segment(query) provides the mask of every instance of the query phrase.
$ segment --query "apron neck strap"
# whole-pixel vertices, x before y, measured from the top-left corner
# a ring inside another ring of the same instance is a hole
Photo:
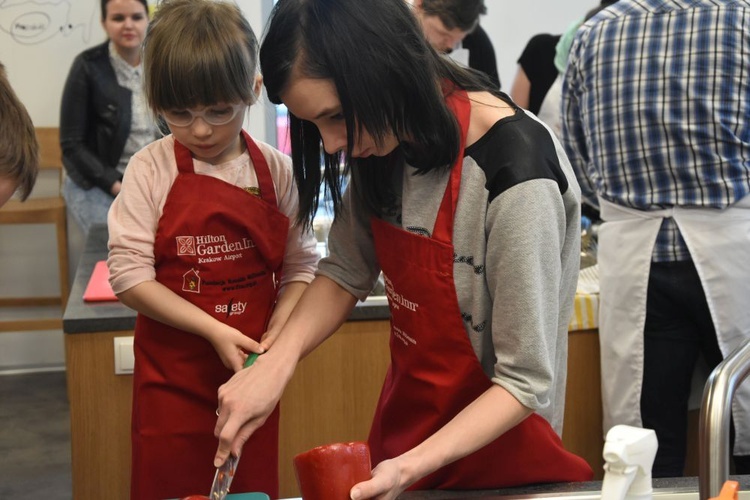
[[[275,207],[278,207],[273,181],[268,164],[260,149],[248,133],[243,129],[241,132],[246,144],[247,149],[255,170],[260,191],[260,197]]]
[[[433,237],[439,241],[448,242],[452,241],[454,216],[457,205],[466,139],[470,119],[471,107],[466,90],[455,88],[446,95],[446,103],[456,118],[460,129],[460,148],[455,162],[451,169],[450,177],[438,213],[433,231]]]
[[[174,152],[179,173],[183,174],[188,173],[194,173],[192,154],[188,148],[183,145],[175,138],[174,141]]]
[[[256,143],[244,129],[241,132],[241,136],[244,141],[257,176],[260,193],[261,198],[269,203],[273,206],[278,206],[272,177],[266,160]],[[175,139],[174,142],[174,152],[178,170],[180,174],[189,174],[194,173],[193,156],[188,148]]]

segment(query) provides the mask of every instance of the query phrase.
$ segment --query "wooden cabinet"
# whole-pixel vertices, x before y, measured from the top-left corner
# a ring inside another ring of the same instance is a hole
[[[114,375],[114,338],[120,336],[132,336],[132,331],[71,334],[65,334],[67,385],[70,408],[71,428],[72,498],[79,500],[95,500],[100,499],[129,500],[131,443],[130,434],[132,387],[132,375]]]
[[[599,339],[597,329],[574,331],[569,333],[568,369],[566,391],[566,402],[562,438],[565,448],[585,459],[593,469],[595,479],[601,479],[603,475],[603,461],[602,454],[603,444],[601,384]]]
[[[384,321],[348,322],[335,334],[301,362],[281,401],[280,441],[279,445],[280,475],[280,494],[281,498],[300,496],[292,464],[294,455],[320,445],[338,442],[366,440],[377,401],[389,362],[389,321]]]
[[[389,321],[349,321],[324,344],[301,362],[281,401],[280,442],[279,456],[281,497],[294,497],[299,495],[292,464],[293,455],[316,446],[341,441],[366,440],[389,358],[388,347]],[[133,336],[133,331],[65,334],[68,394],[70,402],[73,487],[73,498],[80,500],[125,500],[129,498],[130,465],[130,433],[132,386],[132,375],[114,375],[114,337]]]
[[[347,322],[337,333],[301,362],[281,401],[280,444],[280,497],[293,497],[299,495],[291,460],[296,454],[322,444],[366,439],[388,363],[389,322],[385,320]],[[114,375],[114,357],[113,338],[120,336],[132,336],[132,331],[65,334],[68,389],[70,402],[73,482],[73,498],[79,500],[128,499],[130,468],[130,425],[132,390],[132,375]],[[563,441],[567,449],[583,457],[591,464],[597,478],[601,478],[602,458],[601,404],[598,337],[595,329],[570,333],[568,383]]]

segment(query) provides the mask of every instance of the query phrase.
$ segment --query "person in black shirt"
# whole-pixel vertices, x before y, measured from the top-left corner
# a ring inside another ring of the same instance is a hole
[[[563,35],[542,33],[535,35],[529,40],[517,62],[518,68],[510,92],[511,97],[516,104],[540,116],[543,120],[550,117],[543,117],[540,113],[544,100],[562,70],[569,46],[578,27],[601,10],[615,3],[618,0],[601,0],[599,5],[589,10],[581,20],[575,22],[568,28],[570,32]],[[564,57],[561,62],[556,63],[556,58]],[[555,102],[559,101],[558,97]]]
[[[562,35],[542,33],[532,37],[527,44],[518,60],[518,70],[511,91],[511,96],[518,105],[538,115],[545,96],[555,80],[558,76],[558,71],[554,64],[557,45]]]

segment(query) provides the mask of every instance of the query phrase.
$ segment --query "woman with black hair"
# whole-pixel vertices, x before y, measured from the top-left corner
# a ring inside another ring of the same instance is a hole
[[[527,114],[479,74],[442,58],[425,42],[416,20],[403,0],[280,0],[274,8],[261,49],[261,67],[269,97],[289,108],[294,169],[300,192],[300,221],[310,225],[322,181],[334,201],[335,219],[329,237],[330,256],[320,262],[319,271],[275,341],[250,369],[242,370],[219,389],[219,416],[215,432],[221,441],[215,462],[220,465],[230,453],[238,455],[244,443],[276,405],[299,360],[333,334],[346,319],[358,300],[366,299],[382,270],[391,311],[391,362],[368,439],[375,468],[372,480],[353,486],[351,498],[392,499],[406,489],[483,489],[530,483],[589,480],[593,474],[586,462],[564,450],[559,435],[562,425],[567,352],[567,325],[571,314],[578,273],[580,241],[580,191],[560,144],[539,121]],[[348,189],[341,194],[341,177],[350,174]]]

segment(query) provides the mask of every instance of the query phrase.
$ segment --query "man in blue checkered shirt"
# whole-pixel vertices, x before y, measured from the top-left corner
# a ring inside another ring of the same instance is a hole
[[[582,188],[585,202],[600,209],[603,221],[599,234],[600,298],[600,334],[605,430],[618,423],[656,429],[659,449],[653,471],[655,477],[682,475],[685,461],[688,401],[692,375],[701,356],[710,369],[750,337],[750,0],[622,0],[582,25],[573,43],[563,85],[562,116],[563,141]],[[733,409],[735,465],[737,472],[750,472],[750,382],[740,387]]]

